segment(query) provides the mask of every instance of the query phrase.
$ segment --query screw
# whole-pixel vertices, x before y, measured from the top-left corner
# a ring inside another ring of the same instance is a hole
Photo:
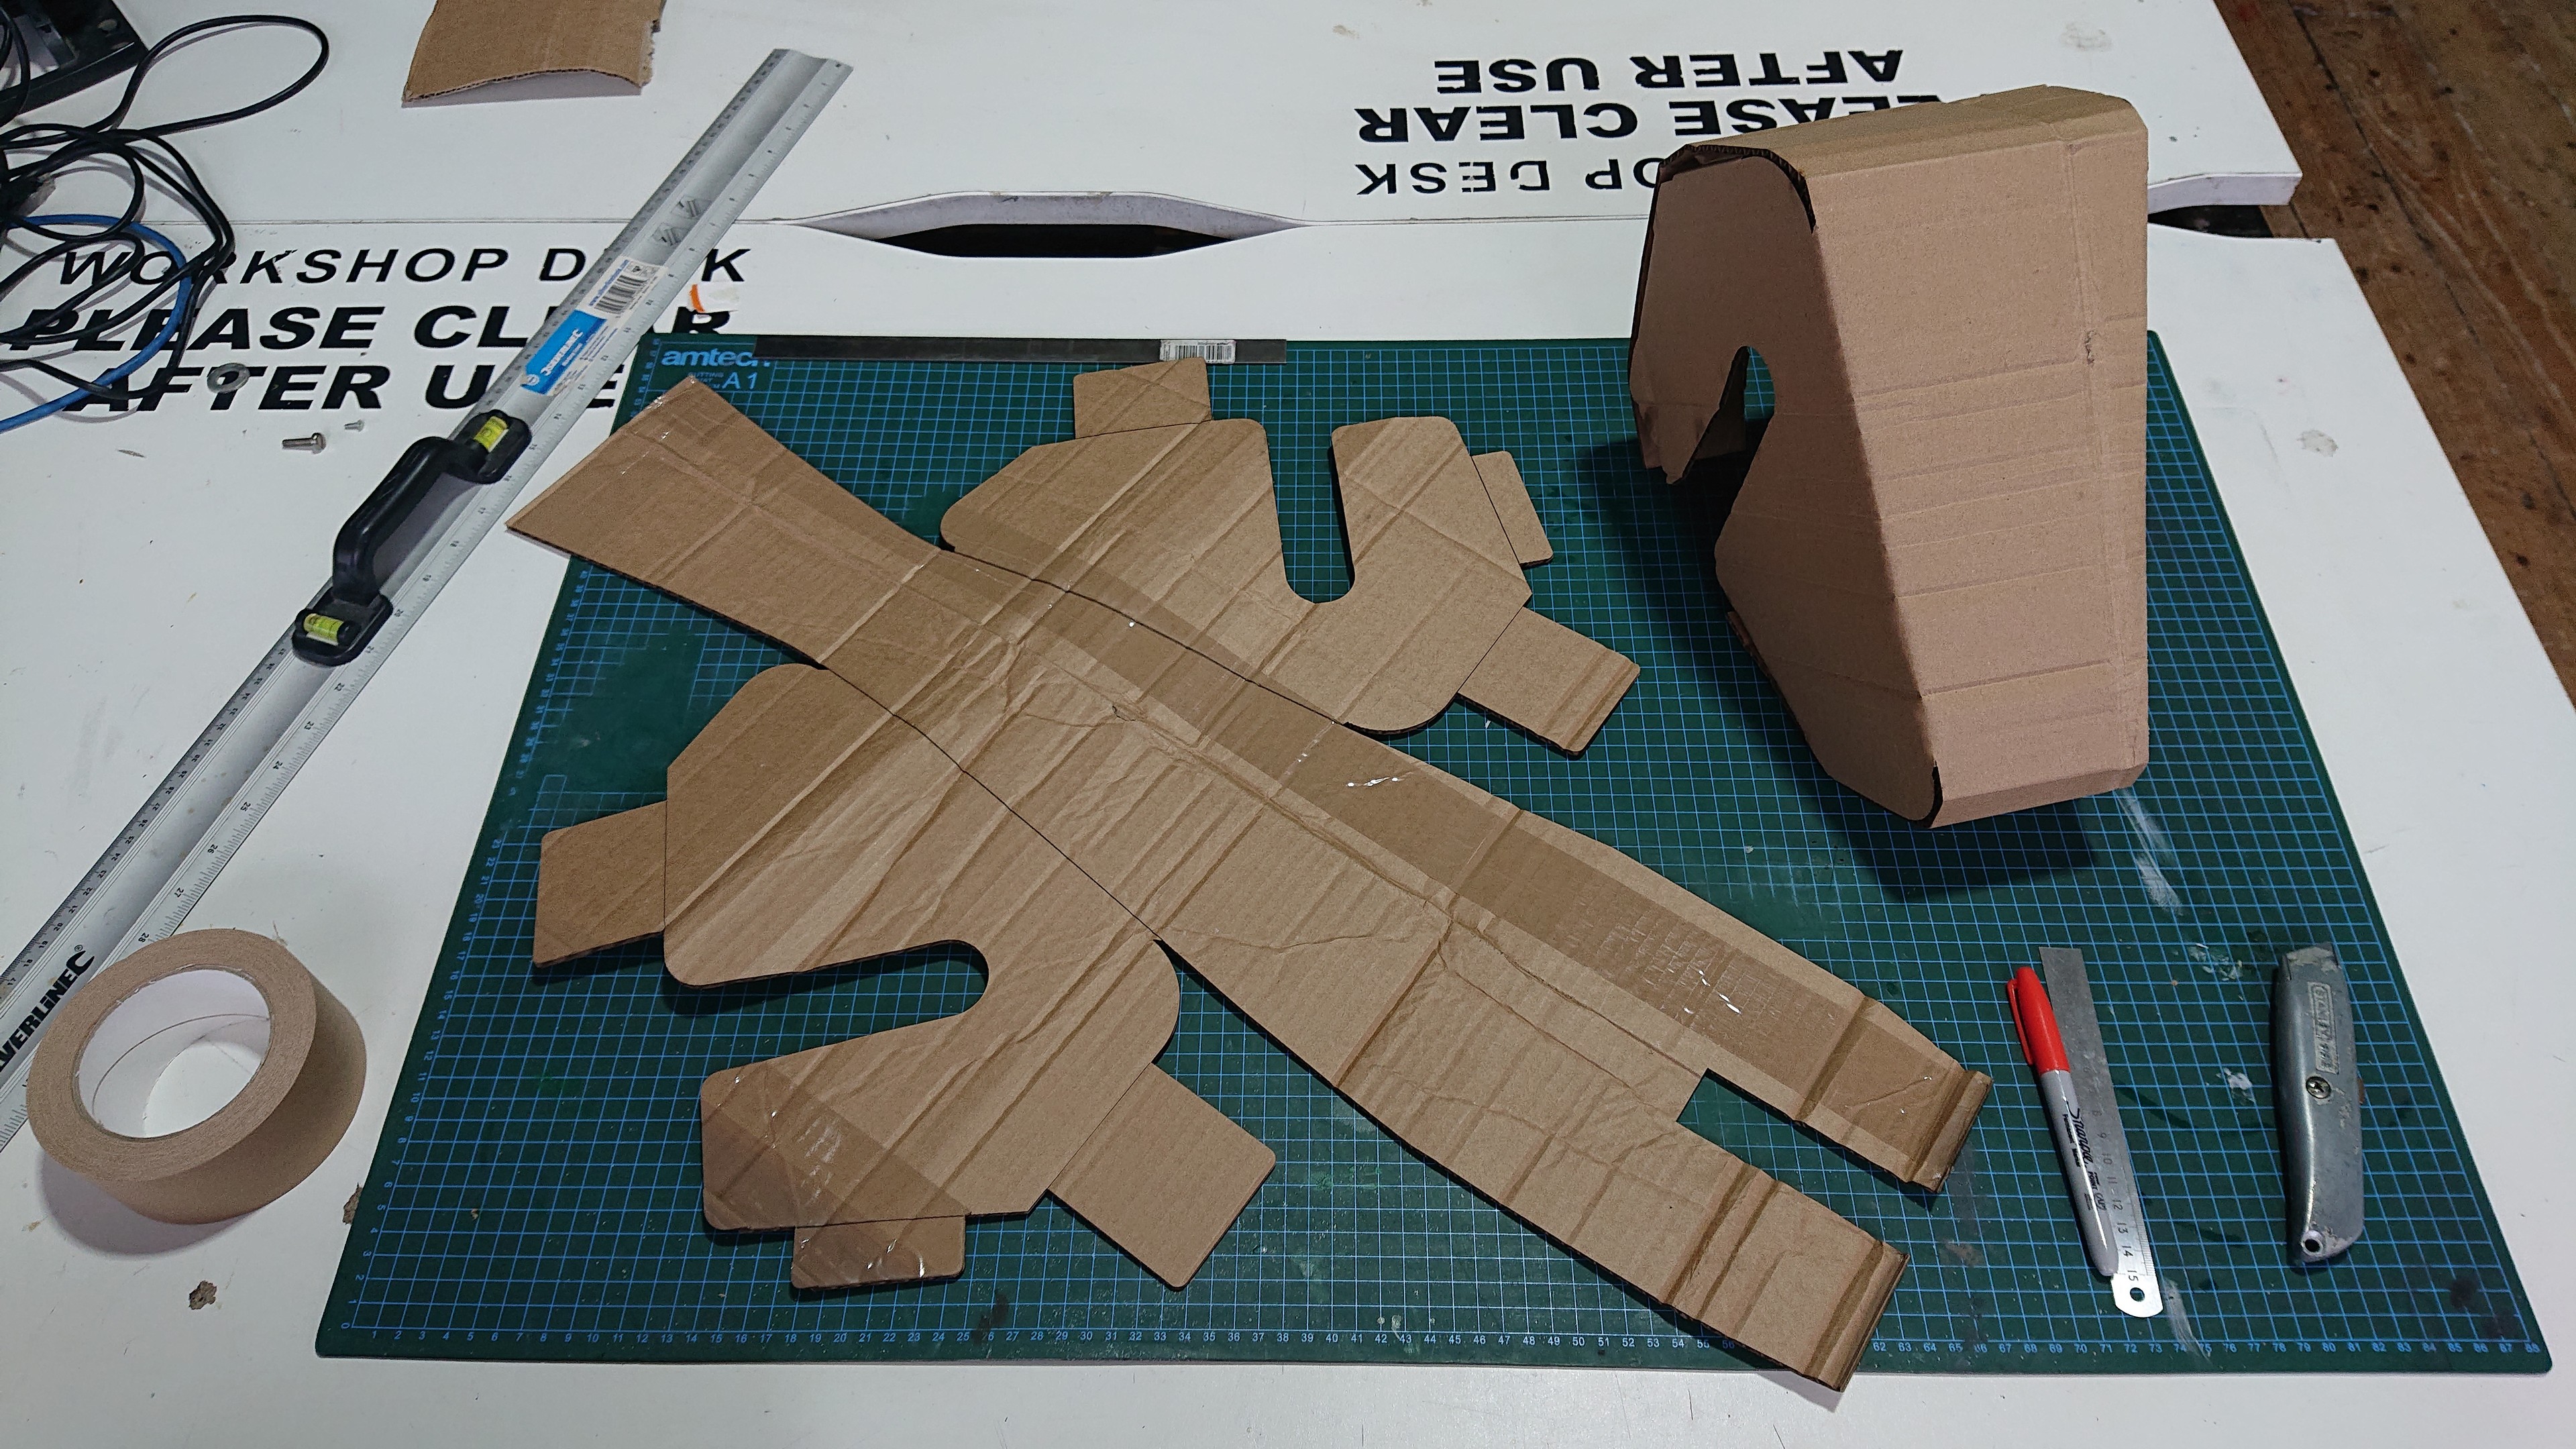
[[[2305,1082],[2305,1088],[2311,1097],[2320,1101],[2327,1100],[2331,1095],[2332,1088],[2329,1082],[2321,1076],[2309,1076]]]
[[[326,438],[324,434],[317,432],[307,437],[290,437],[282,440],[282,447],[291,450],[319,453],[326,447]]]

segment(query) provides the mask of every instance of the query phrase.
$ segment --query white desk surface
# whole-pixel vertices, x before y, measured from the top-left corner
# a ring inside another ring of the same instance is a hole
[[[1840,1397],[1776,1374],[1493,1368],[1182,1365],[522,1365],[317,1359],[311,1338],[346,1235],[338,1209],[366,1169],[563,566],[559,555],[504,536],[487,543],[273,814],[191,923],[257,929],[284,938],[356,1012],[372,1047],[368,1097],[335,1156],[284,1200],[234,1223],[182,1230],[144,1222],[47,1162],[28,1133],[0,1153],[0,1389],[15,1444],[565,1443],[1670,1443],[2298,1443],[2559,1443],[2576,1395],[2559,1376],[1862,1377]],[[2329,767],[2544,1334],[2576,1322],[2576,1256],[2559,1236],[2575,1183],[2576,1081],[2558,1024],[2575,1015],[2576,711],[2571,711],[2343,262],[2329,243],[2239,241],[2155,230],[2150,305]],[[0,643],[0,937],[28,935],[317,581],[329,534],[402,440],[440,423],[412,382],[318,459],[278,452],[279,415],[179,407],[114,420],[56,421],[0,439],[0,616],[22,621]],[[744,227],[756,260],[737,328],[888,333],[1358,337],[1619,335],[1626,327],[1635,225],[1310,228],[1140,263],[935,259],[793,227]],[[440,226],[449,244],[596,245],[603,228]],[[281,225],[243,242],[310,246],[322,231]],[[394,339],[383,360],[401,369],[440,358]],[[492,295],[510,303],[553,300],[531,277]],[[201,1278],[219,1286],[215,1308],[185,1307]]]
[[[1632,167],[1680,145],[1702,113],[1728,131],[1786,116],[1773,97],[1845,110],[1902,94],[1957,98],[2045,82],[2130,98],[2150,125],[2150,178],[2157,207],[2286,200],[2298,168],[2210,0],[1982,0],[1973,8],[1917,0],[1281,0],[1219,7],[1203,0],[1124,0],[1114,11],[1042,0],[666,0],[652,80],[641,94],[401,107],[399,96],[429,0],[243,7],[228,0],[124,0],[148,37],[190,18],[270,7],[312,17],[334,36],[331,69],[304,96],[255,121],[192,134],[189,155],[238,220],[623,219],[773,46],[845,60],[856,69],[749,214],[799,219],[951,192],[1160,194],[1301,222],[1644,215]],[[207,41],[154,74],[138,113],[150,120],[201,113],[254,99],[300,71],[310,42],[277,32]],[[1358,112],[1563,103],[1626,105],[1635,128],[1621,137],[1612,111],[1563,138],[1555,115],[1522,112],[1520,140],[1484,139],[1514,117],[1478,115],[1447,143],[1415,116],[1401,145],[1361,140]],[[1591,60],[1600,89],[1565,68],[1564,90],[1442,92],[1441,59]],[[1710,63],[1675,89],[1640,85],[1633,57],[1736,56],[1737,85]],[[1403,189],[1363,193],[1358,167],[1402,161]],[[1479,192],[1454,168],[1473,159],[1506,164],[1500,183]],[[1545,192],[1525,191],[1508,175],[1508,162],[1550,163]],[[1619,190],[1594,189],[1580,179],[1613,158],[1632,169]],[[1762,55],[1777,55],[1787,87],[1756,85]],[[1443,190],[1420,190],[1412,166],[1438,163]],[[56,114],[95,114],[92,98],[64,101]],[[1876,81],[1851,55],[1872,56],[1891,79]],[[441,155],[460,164],[422,167],[409,158]]]

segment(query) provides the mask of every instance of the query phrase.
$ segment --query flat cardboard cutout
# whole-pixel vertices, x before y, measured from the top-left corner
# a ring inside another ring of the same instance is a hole
[[[1370,670],[1426,658],[1468,679],[1487,663],[1426,620],[1441,648],[1415,649],[1401,619],[1316,625],[1322,608],[1265,587],[1276,554],[1242,542],[1239,516],[1170,517],[1236,497],[1246,423],[1167,423],[1092,436],[1110,462],[1037,448],[951,510],[957,553],[919,541],[803,463],[697,382],[674,388],[513,520],[513,527],[753,627],[812,660],[755,678],[671,767],[669,802],[550,834],[540,863],[539,942],[557,958],[634,937],[658,900],[668,969],[693,985],[782,974],[945,939],[981,949],[991,982],[966,1013],[715,1075],[704,1087],[706,1216],[723,1228],[797,1228],[799,1281],[883,1281],[889,1245],[896,1276],[945,1249],[951,1219],[1022,1209],[1049,1190],[1170,1284],[1185,1282],[1272,1165],[1268,1151],[1150,1064],[1172,1029],[1178,984],[1158,942],[1389,1131],[1535,1227],[1653,1298],[1806,1375],[1841,1384],[1902,1271],[1904,1256],[1676,1122],[1709,1070],[1909,1184],[1940,1183],[1989,1087],[1874,1000],[1623,855],[1355,732],[1312,703],[1411,698]],[[1466,490],[1490,487],[1440,420],[1392,419],[1338,436],[1355,536],[1401,540],[1409,559],[1443,561],[1507,637],[1527,611],[1481,580],[1490,560],[1518,560],[1494,508],[1474,527]],[[967,555],[970,545],[1009,553],[1062,585]],[[1300,649],[1302,637],[1395,640],[1385,648]],[[1396,580],[1387,608],[1447,605]]]

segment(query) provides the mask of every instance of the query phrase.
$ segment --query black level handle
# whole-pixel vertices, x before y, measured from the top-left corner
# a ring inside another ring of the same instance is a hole
[[[426,437],[410,443],[394,467],[350,516],[335,537],[332,578],[299,617],[292,634],[294,652],[309,662],[333,667],[355,658],[391,614],[392,604],[383,591],[379,554],[407,523],[443,477],[452,474],[478,485],[498,480],[525,449],[530,433],[523,420],[495,411],[484,414],[462,438]]]

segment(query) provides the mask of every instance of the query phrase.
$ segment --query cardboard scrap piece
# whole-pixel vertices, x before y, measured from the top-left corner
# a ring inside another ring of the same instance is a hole
[[[1317,605],[1288,586],[1264,431],[1251,420],[1187,421],[1208,418],[1205,363],[1192,360],[1077,376],[1077,439],[1031,449],[947,511],[942,534],[959,552],[1108,605],[1349,725],[1389,734],[1422,726],[1444,709],[1519,618],[1530,617],[1522,567],[1546,539],[1508,454],[1489,467],[1470,458],[1454,424],[1439,418],[1393,418],[1336,429],[1333,438],[1354,582],[1343,598]],[[1550,658],[1582,683],[1585,706],[1525,719],[1508,713],[1516,695],[1477,701],[1570,753],[1586,747],[1609,710],[1591,711],[1591,691],[1633,665],[1571,631]]]
[[[404,88],[405,101],[418,101],[517,78],[568,72],[590,72],[641,87],[650,79],[653,38],[664,0],[438,0],[420,35]]]
[[[2147,762],[2144,512],[2145,303],[2144,128],[2125,101],[2048,87],[1825,121],[1685,148],[1664,163],[1640,278],[1630,373],[1645,460],[1676,480],[1697,460],[1741,449],[1745,348],[1769,365],[1780,399],[1715,546],[1718,575],[1746,635],[1829,774],[1908,819],[1941,826],[2121,787]]]
[[[905,928],[825,936],[799,927],[763,961],[816,963],[912,943],[953,900],[957,935],[986,949],[996,984],[964,1015],[717,1075],[705,1093],[709,1216],[758,1200],[768,1221],[918,1219],[992,1210],[959,1194],[976,1151],[944,1140],[978,1126],[918,1090],[939,1075],[1027,1072],[988,1064],[960,1029],[1001,992],[1006,933],[1033,959],[1047,954],[1060,908],[1002,902],[987,860],[1008,858],[1007,881],[1044,874],[1044,851],[1018,845],[990,807],[960,805],[967,781],[1355,1103],[1478,1190],[1632,1285],[1800,1372],[1837,1385],[1847,1376],[1903,1265],[1900,1253],[1675,1123],[1695,1083],[1709,1069],[1909,1182],[1938,1185],[1990,1086],[1856,990],[1619,853],[1390,749],[1165,633],[1080,594],[913,539],[792,456],[704,387],[683,383],[513,520],[513,527],[731,616],[807,653],[864,708],[786,665],[748,687],[673,768],[673,842],[685,779],[720,777],[716,759],[743,752],[886,784],[752,789],[743,811],[781,825],[735,832],[776,848],[710,847],[707,898],[749,901],[740,933],[803,914],[862,921],[894,898]],[[1122,1227],[1121,1212],[1151,1199],[1114,1145],[1141,1071],[1127,1073],[1090,1141],[1047,1178],[1055,1191],[1170,1281],[1152,1243],[1175,1240],[1196,1257],[1216,1200],[1249,1190],[1252,1155],[1218,1140],[1207,1192],[1151,1232]],[[793,1181],[792,1160],[826,1140],[853,1162],[820,1193]],[[1068,912],[1057,961],[1091,959],[1081,912]],[[892,743],[895,724],[916,731],[951,768]],[[668,890],[676,924],[688,895],[675,849]],[[1056,965],[1042,974],[1062,1001],[1081,972]],[[1194,1125],[1156,1128],[1196,1161]],[[1051,1004],[1016,1030],[1055,1032]]]

